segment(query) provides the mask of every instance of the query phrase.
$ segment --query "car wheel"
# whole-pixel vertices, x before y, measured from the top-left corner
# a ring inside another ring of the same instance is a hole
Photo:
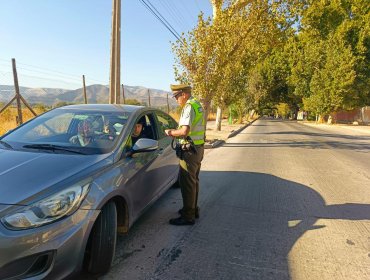
[[[91,274],[103,274],[109,271],[115,252],[116,243],[117,237],[117,210],[114,202],[108,202],[102,209],[94,225],[91,233],[89,239],[85,254],[84,266],[86,271]]]

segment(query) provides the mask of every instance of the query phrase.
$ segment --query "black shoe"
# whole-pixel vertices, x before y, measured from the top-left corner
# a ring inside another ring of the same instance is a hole
[[[182,217],[177,217],[179,218],[170,219],[169,222],[171,225],[194,225],[195,223],[195,221],[193,220],[187,220]]]
[[[198,219],[199,217],[199,208],[197,208],[195,212],[195,218]],[[182,217],[183,210],[182,208],[178,210],[178,212]]]

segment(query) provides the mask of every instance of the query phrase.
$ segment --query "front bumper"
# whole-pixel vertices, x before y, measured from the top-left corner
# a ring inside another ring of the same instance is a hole
[[[80,269],[82,264],[86,244],[92,227],[96,219],[100,212],[99,210],[77,210],[74,214],[59,221],[37,228],[15,231],[9,230],[0,223],[0,279],[25,279],[29,278],[36,279],[62,279]]]

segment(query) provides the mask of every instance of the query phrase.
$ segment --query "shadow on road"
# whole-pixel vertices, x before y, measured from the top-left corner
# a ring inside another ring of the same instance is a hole
[[[277,132],[272,132],[252,133],[245,133],[248,134],[252,134],[257,135],[255,134],[264,135],[275,135],[302,136],[319,137],[336,138],[350,140],[359,140],[368,141],[370,140],[370,136],[357,136],[351,135],[337,134],[333,134],[316,132],[312,132],[294,131],[275,131]]]
[[[283,147],[296,148],[319,149],[337,149],[352,150],[368,152],[370,149],[370,144],[364,143],[356,143],[352,142],[352,143],[347,142],[335,141],[301,141],[297,140],[283,141],[279,142],[275,139],[274,142],[264,143],[259,142],[259,143],[248,142],[240,143],[226,143],[221,147],[241,147],[264,148],[279,148]]]
[[[292,279],[291,270],[288,256],[295,243],[308,231],[315,231],[326,227],[325,222],[317,222],[321,219],[340,220],[370,220],[370,204],[347,204],[327,205],[319,193],[307,186],[264,173],[228,171],[201,171],[200,218],[194,226],[178,228],[168,225],[168,218],[174,216],[174,211],[173,198],[180,199],[179,189],[171,189],[138,220],[128,234],[119,238],[118,243],[119,248],[112,272],[99,279],[196,279],[237,280],[241,279],[286,280]],[[337,263],[338,269],[348,269],[348,266]],[[81,275],[76,279],[98,279]],[[364,255],[364,267],[369,259]],[[343,242],[353,242],[343,237]],[[151,265],[147,268],[148,259]],[[340,256],[343,258],[352,256]]]
[[[163,258],[152,279],[185,279],[291,279],[288,256],[293,246],[305,232],[319,229],[326,226],[315,223],[321,219],[370,220],[370,204],[349,204],[327,205],[319,193],[304,185],[268,174],[248,172],[222,172],[202,171],[201,176],[202,188],[201,219],[195,226],[188,230],[182,240],[178,241],[176,246]]]

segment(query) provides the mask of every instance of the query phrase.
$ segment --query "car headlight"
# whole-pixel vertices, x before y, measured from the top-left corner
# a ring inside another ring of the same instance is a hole
[[[2,222],[7,228],[15,230],[27,229],[41,226],[52,222],[71,214],[76,211],[87,194],[90,183],[86,184],[77,184],[72,186],[24,208],[14,213],[8,215],[3,218]]]

